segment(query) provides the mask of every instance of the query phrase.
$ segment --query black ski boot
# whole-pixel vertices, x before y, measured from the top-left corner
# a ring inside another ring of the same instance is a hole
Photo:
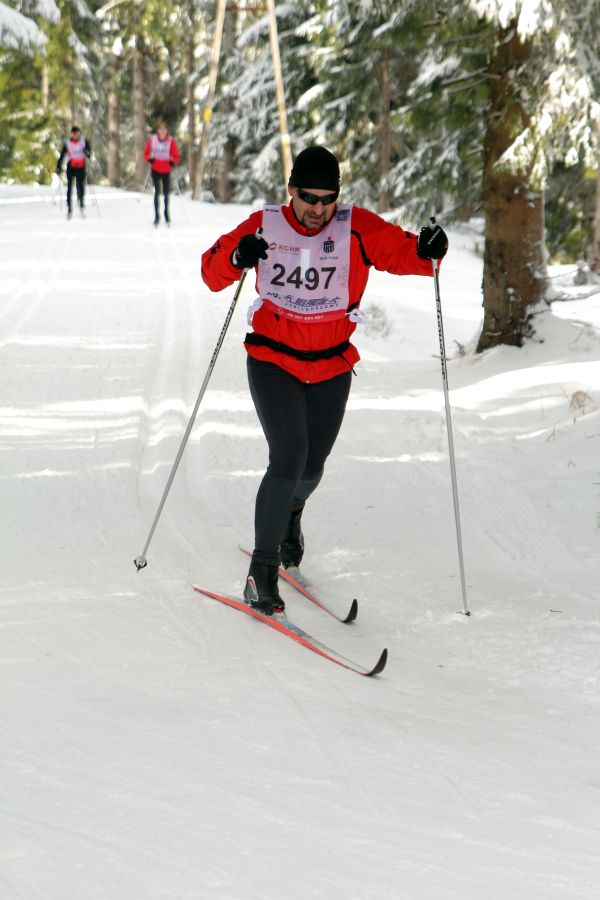
[[[291,566],[298,567],[303,557],[304,551],[304,539],[301,527],[301,518],[304,506],[292,511],[285,534],[280,547],[280,555],[282,564],[286,569]]]
[[[276,612],[284,612],[285,604],[279,593],[278,584],[278,566],[260,562],[253,558],[251,562],[244,591],[244,598],[252,607],[266,615],[272,615]]]

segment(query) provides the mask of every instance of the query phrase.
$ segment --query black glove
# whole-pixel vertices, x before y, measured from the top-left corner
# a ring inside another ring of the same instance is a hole
[[[268,244],[262,237],[258,237],[254,234],[246,234],[241,238],[237,248],[233,251],[232,258],[232,262],[235,267],[241,269],[252,268],[258,264],[259,259],[267,259],[267,252]]]
[[[418,239],[417,246],[417,253],[419,257],[430,260],[434,259],[438,260],[443,258],[446,254],[448,247],[448,239],[446,234],[440,226],[435,224],[431,224],[421,228]]]

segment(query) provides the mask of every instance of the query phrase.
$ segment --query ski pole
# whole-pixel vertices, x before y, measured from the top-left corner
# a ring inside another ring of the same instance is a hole
[[[101,213],[99,204],[96,195],[94,183],[88,179],[88,186],[90,187],[90,191],[92,195],[93,202],[95,203],[98,213],[99,217],[101,217]]]
[[[458,552],[461,581],[464,615],[470,616],[467,601],[459,507],[453,437],[449,393],[445,344],[441,302],[439,286],[439,271],[437,259],[431,259],[432,264],[436,304],[441,361],[443,387],[450,462]],[[435,225],[435,217],[430,219],[432,226]]]
[[[52,177],[50,188],[50,195],[52,204],[54,207],[57,205],[57,201],[60,197],[62,189],[62,185],[59,176],[55,173]]]
[[[182,206],[185,220],[188,225],[189,221],[187,211],[184,199],[180,186],[178,173],[175,168],[172,173],[174,177],[177,190]]]
[[[100,174],[100,169],[96,161],[96,160],[89,159],[89,164],[85,170],[85,182],[87,185],[92,201],[96,206],[99,217],[101,217],[101,211],[97,199],[95,189],[94,182],[90,175],[92,172]]]
[[[138,572],[147,565],[146,555],[180,462],[186,445],[192,430],[195,419],[213,370],[244,283],[248,269],[244,269],[240,279],[222,328],[190,418],[164,490],[153,522],[141,555],[135,558],[134,563]],[[262,234],[262,228],[258,228],[257,235]]]

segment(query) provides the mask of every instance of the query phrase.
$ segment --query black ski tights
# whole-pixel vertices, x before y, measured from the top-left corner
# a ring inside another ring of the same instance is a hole
[[[170,173],[159,173],[152,170],[152,179],[154,187],[154,198],[155,220],[159,220],[159,198],[161,186],[164,200],[164,217],[166,222],[169,222],[169,203],[170,181]]]
[[[68,164],[66,169],[67,183],[67,209],[70,214],[72,210],[72,191],[73,181],[75,180],[78,203],[81,209],[84,209],[85,178],[85,167],[75,168]]]
[[[350,370],[325,381],[310,384],[304,383],[275,365],[248,357],[248,376],[251,395],[269,447],[269,464],[258,491],[255,512],[255,558],[272,565],[279,564],[279,547],[292,510],[301,507],[320,482],[325,462],[336,440],[344,415],[352,377]]]

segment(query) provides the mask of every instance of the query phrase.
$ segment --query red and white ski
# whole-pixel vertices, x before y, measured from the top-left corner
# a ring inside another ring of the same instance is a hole
[[[339,621],[347,624],[352,622],[356,619],[358,612],[358,604],[356,599],[353,599],[349,612],[345,617],[337,613],[333,610],[324,602],[315,596],[309,581],[303,574],[298,567],[290,567],[287,569],[280,565],[279,571],[279,575],[306,598],[325,612]],[[240,545],[239,548],[246,556],[252,557],[252,553],[247,549]]]
[[[272,616],[265,615],[244,602],[234,597],[214,592],[194,585],[194,590],[205,596],[216,600],[230,607],[238,610],[266,624],[281,633],[286,635],[303,646],[322,657],[347,669],[364,676],[373,676],[382,672],[387,662],[387,649],[383,650],[375,666],[369,669],[346,658],[333,649],[314,638],[287,618],[284,613],[276,613]]]

